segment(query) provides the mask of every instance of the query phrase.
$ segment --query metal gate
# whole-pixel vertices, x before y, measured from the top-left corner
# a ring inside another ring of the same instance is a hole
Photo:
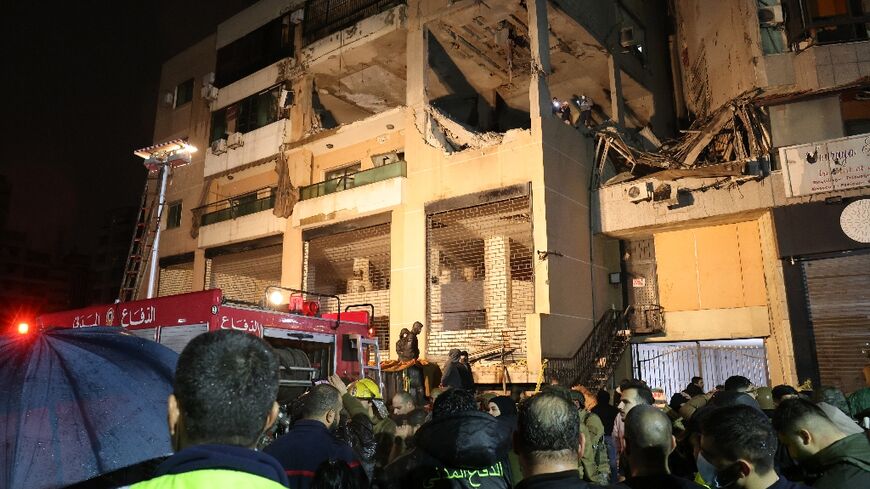
[[[862,352],[870,342],[870,253],[801,262],[808,309],[814,335],[821,383],[825,385],[836,386],[847,393],[864,387],[863,368],[868,360]]]
[[[643,334],[656,333],[664,331],[663,315],[659,302],[654,240],[648,239],[629,241],[625,243],[625,253],[623,260],[627,277],[626,285],[629,305],[627,319],[632,332],[636,334]]]
[[[281,278],[282,246],[279,244],[256,249],[218,255],[207,261],[207,275],[209,288],[221,288],[224,298],[237,301],[252,303],[263,303],[266,286],[280,284]]]
[[[716,385],[722,384],[731,375],[741,375],[748,378],[757,386],[767,386],[769,381],[765,347],[761,339],[738,340],[707,341],[670,343],[650,343],[634,344],[632,348],[634,377],[645,381],[653,388],[662,388],[669,399],[673,394],[682,391],[695,375],[703,378],[706,390],[710,390]]]
[[[514,358],[525,358],[525,316],[534,312],[533,249],[530,199],[527,195],[489,203],[429,214],[427,218],[427,270],[429,279],[427,288],[428,354],[442,357],[454,348],[471,351],[498,346],[514,350]]]
[[[352,304],[371,304],[375,307],[372,322],[381,349],[381,356],[388,359],[390,344],[389,324],[390,312],[390,272],[391,268],[390,239],[390,223],[376,225],[322,235],[305,241],[304,278],[305,290],[325,294],[337,295],[341,300],[342,307]],[[336,312],[337,306],[334,300],[321,299],[322,312]]]

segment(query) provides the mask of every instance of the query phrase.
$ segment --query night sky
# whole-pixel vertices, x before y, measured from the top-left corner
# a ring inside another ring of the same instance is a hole
[[[87,253],[94,243],[96,232],[110,208],[138,204],[146,172],[132,151],[151,144],[161,64],[167,58],[213,32],[218,23],[254,2],[250,0],[203,1],[199,0],[37,2],[14,0],[3,3],[0,27],[3,56],[1,84],[5,100],[0,119],[0,171],[12,185],[10,216],[7,229],[27,233],[29,248],[60,253],[74,252]]]

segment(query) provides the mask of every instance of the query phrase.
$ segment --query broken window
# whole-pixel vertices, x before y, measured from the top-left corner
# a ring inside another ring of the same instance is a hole
[[[230,134],[237,132],[246,133],[275,122],[279,119],[278,100],[280,95],[281,87],[277,85],[257,94],[248,97],[229,106],[212,113],[212,118],[210,136],[210,143],[219,139],[226,138]]]
[[[289,13],[270,22],[223,47],[218,49],[215,76],[215,86],[221,88],[284,58],[292,56],[294,52],[293,37]]]

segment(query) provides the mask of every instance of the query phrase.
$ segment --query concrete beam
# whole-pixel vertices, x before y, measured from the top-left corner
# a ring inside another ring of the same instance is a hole
[[[530,48],[532,59],[530,87],[530,115],[533,120],[546,114],[551,116],[551,98],[547,80],[551,72],[549,42],[549,35],[547,11],[548,5],[548,0],[528,0],[527,5],[529,17],[529,25]],[[533,127],[538,126],[533,123]]]

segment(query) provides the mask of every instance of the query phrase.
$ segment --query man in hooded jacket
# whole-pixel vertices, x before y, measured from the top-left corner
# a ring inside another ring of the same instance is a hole
[[[465,367],[460,361],[461,351],[458,349],[451,349],[448,353],[448,360],[444,367],[441,381],[441,385],[446,388],[463,389],[465,388],[466,378],[464,371]]]
[[[449,389],[437,398],[433,407],[432,420],[423,425],[414,436],[415,448],[386,467],[383,481],[380,487],[401,489],[424,488],[431,489],[452,488],[499,489],[511,487],[510,470],[507,458],[507,452],[510,446],[510,433],[497,418],[476,409],[474,397],[469,392],[459,389]]]

